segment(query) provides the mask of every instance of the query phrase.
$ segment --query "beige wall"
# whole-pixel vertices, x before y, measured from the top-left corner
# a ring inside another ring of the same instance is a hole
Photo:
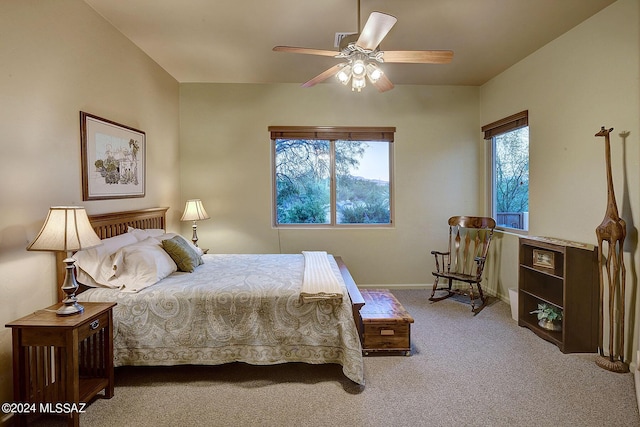
[[[178,83],[81,0],[3,0],[0,4],[0,139],[2,165],[0,171],[0,326],[0,402],[12,401],[11,334],[4,324],[55,302],[54,254],[25,251],[26,246],[39,229],[51,205],[82,204],[90,214],[155,206],[179,206],[178,145]],[[146,131],[148,144],[146,197],[125,200],[82,202],[80,163],[79,114],[81,110]],[[175,208],[169,211],[172,224],[176,228],[179,212]]]
[[[620,214],[627,222],[627,238],[624,257],[627,270],[627,358],[631,359],[640,323],[640,305],[638,301],[638,272],[640,257],[638,249],[637,228],[640,221],[640,88],[638,80],[640,73],[640,8],[637,0],[620,0],[482,86],[480,106],[481,123],[486,124],[525,109],[529,110],[530,132],[530,234],[555,237],[596,244],[595,229],[604,218],[607,202],[604,150],[604,139],[594,137],[602,125],[615,128],[611,135],[611,157],[615,191]],[[517,254],[517,239],[509,236],[504,241],[499,277],[510,277],[514,274],[513,261],[506,261],[508,254]],[[619,135],[625,131],[630,132],[626,139]]]
[[[446,234],[445,218],[458,213],[483,213],[484,153],[479,126],[523,109],[529,109],[531,134],[531,233],[595,243],[594,230],[604,214],[606,198],[602,141],[592,137],[601,125],[613,127],[612,154],[618,205],[630,228],[626,256],[628,268],[629,336],[638,334],[637,273],[638,269],[637,234],[639,200],[640,68],[639,12],[637,0],[621,0],[481,87],[399,86],[384,95],[371,91],[355,94],[338,85],[323,84],[307,90],[295,85],[179,84],[80,0],[3,0],[0,4],[0,144],[3,150],[0,172],[0,320],[3,324],[55,301],[54,256],[24,251],[38,230],[50,205],[81,204],[91,213],[170,205],[170,226],[190,235],[190,225],[177,222],[186,198],[201,197],[213,219],[199,223],[200,244],[216,252],[297,252],[303,249],[325,249],[344,256],[359,285],[417,285],[431,283],[429,251],[440,246]],[[395,150],[395,192],[396,224],[390,229],[360,230],[278,230],[271,228],[271,185],[268,125],[376,125],[397,127]],[[147,193],[146,198],[82,203],[80,177],[79,110],[85,111],[147,131]],[[505,297],[517,279],[517,237],[498,233],[489,278],[489,291]],[[0,330],[0,401],[12,401],[10,331]],[[617,133],[624,130],[631,132],[624,143]]]
[[[343,257],[359,285],[409,285],[430,283],[432,264],[428,251],[441,248],[448,230],[446,222],[450,215],[481,213],[481,182],[475,178],[481,174],[483,145],[480,138],[478,112],[478,87],[460,87],[398,86],[392,91],[381,94],[371,90],[356,94],[339,85],[324,84],[304,90],[296,84],[265,85],[201,84],[180,84],[180,155],[181,189],[183,198],[201,198],[212,219],[198,224],[199,245],[220,253],[294,253],[303,250],[326,250]],[[395,126],[395,226],[383,229],[276,229],[272,228],[271,164],[269,125],[314,125]],[[189,235],[189,224],[183,224],[182,232]]]

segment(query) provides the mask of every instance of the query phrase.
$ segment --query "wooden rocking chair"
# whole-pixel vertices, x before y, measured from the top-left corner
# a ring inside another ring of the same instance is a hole
[[[436,270],[432,273],[435,277],[432,293],[429,300],[438,301],[448,298],[455,294],[467,295],[466,293],[452,288],[452,284],[454,280],[468,283],[472,311],[476,314],[486,306],[487,302],[481,287],[482,275],[491,240],[496,223],[494,219],[489,217],[455,216],[448,219],[449,229],[449,244],[447,252],[432,251],[431,254],[435,256]],[[475,283],[482,305],[476,309],[473,286]],[[448,279],[448,287],[438,287],[439,278]],[[435,297],[436,291],[446,291],[446,295]]]

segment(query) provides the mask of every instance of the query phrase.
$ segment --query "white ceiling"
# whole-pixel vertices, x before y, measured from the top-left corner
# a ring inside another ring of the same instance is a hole
[[[335,32],[356,32],[358,24],[357,0],[84,0],[93,8],[180,82],[261,83],[303,83],[337,63],[338,59],[271,51],[277,44],[338,51],[334,46]],[[370,13],[375,10],[396,16],[399,20],[381,44],[381,50],[454,50],[454,58],[450,64],[384,64],[384,71],[394,84],[465,85],[480,85],[615,1],[608,0],[361,0],[361,26],[365,23]]]

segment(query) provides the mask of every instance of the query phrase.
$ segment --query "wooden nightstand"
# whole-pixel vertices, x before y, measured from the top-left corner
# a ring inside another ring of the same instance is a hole
[[[61,411],[69,416],[69,426],[79,426],[79,412],[73,410],[75,403],[77,408],[81,407],[80,403],[87,403],[104,389],[104,398],[112,398],[114,390],[112,307],[116,303],[95,303],[85,302],[83,314],[67,316],[57,316],[55,310],[62,305],[57,304],[9,323],[5,326],[12,328],[13,354],[13,376],[14,402],[27,403],[35,403],[36,413],[47,412],[48,408],[57,413],[55,404],[62,404],[71,409]],[[19,426],[26,424],[26,415],[17,414]]]

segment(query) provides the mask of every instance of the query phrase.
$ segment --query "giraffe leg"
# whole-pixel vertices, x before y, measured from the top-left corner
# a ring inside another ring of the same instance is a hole
[[[604,290],[603,273],[603,244],[604,240],[598,236],[599,240],[598,250],[599,292],[599,301],[603,302]],[[599,304],[599,319],[598,342],[598,349],[600,356],[604,356],[604,352],[603,321],[604,317],[603,303]]]
[[[624,362],[624,318],[621,322],[623,327],[616,326],[615,317],[615,309],[616,295],[621,304],[621,312],[624,317],[625,274],[627,273],[624,266],[622,245],[618,245],[614,238],[609,239],[608,252],[606,263],[606,277],[608,281],[609,301],[608,307],[609,313],[609,357],[602,355],[603,349],[600,349],[600,355],[596,360],[596,364],[602,368],[610,371],[622,373],[629,372],[628,364]],[[617,341],[618,346],[614,345]]]
[[[611,241],[609,245],[607,264],[607,273],[609,288],[609,358],[613,363],[614,357],[614,330],[615,316],[614,316],[616,280],[617,266],[617,257],[615,249],[615,242],[612,247]]]
[[[615,320],[616,318],[615,314],[618,310],[618,305],[620,300],[619,277],[619,271],[618,267],[619,263],[617,245],[614,241],[614,250],[612,270],[613,289],[610,299],[610,309],[614,313],[611,317],[613,333],[610,339],[613,348],[610,354],[610,360],[613,361],[617,360],[618,356],[618,350],[617,341],[619,338],[619,331],[618,324]]]

